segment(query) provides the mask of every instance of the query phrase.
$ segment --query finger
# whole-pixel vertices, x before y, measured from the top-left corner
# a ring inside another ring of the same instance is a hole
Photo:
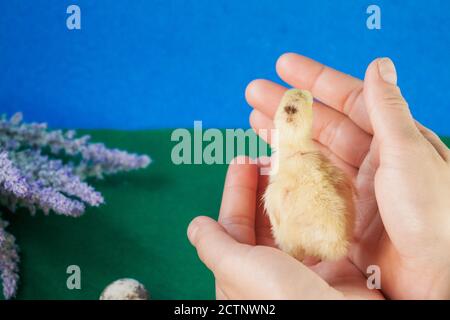
[[[266,134],[262,135],[261,132],[274,132],[274,124],[272,120],[273,119],[271,119],[261,112],[257,110],[253,110],[250,114],[249,122],[254,131],[266,142],[271,145],[272,139],[272,135],[270,134]]]
[[[219,217],[219,222],[233,238],[242,243],[251,244],[255,244],[255,215],[257,196],[256,196],[258,184],[258,166],[255,164],[251,164],[249,157],[238,157],[229,166],[225,183]]]
[[[371,140],[371,136],[359,127],[349,118],[343,114],[316,101],[313,108],[314,112],[313,123],[313,137],[322,144],[328,147],[342,159],[355,167],[359,167],[369,148]],[[263,114],[269,119],[273,118],[274,114],[283,95],[286,90],[284,87],[266,80],[255,80],[248,85],[246,92],[247,102]],[[255,121],[260,121],[263,128],[273,129],[273,124],[269,125],[268,120],[257,115],[251,115],[259,119],[250,118],[250,122]]]
[[[386,57],[381,59],[377,59],[370,64],[366,72],[364,84],[364,97],[370,119],[375,135],[378,135],[381,147],[386,144],[397,146],[403,146],[407,142],[420,138],[420,133],[415,123],[410,111],[407,103],[403,97],[397,84],[397,76],[395,67],[391,60]]]
[[[356,177],[358,170],[358,169],[350,165],[339,157],[327,147],[319,142],[315,142],[315,144],[322,154],[323,155],[331,161],[335,166],[339,168],[340,168],[353,182]]]
[[[264,114],[271,119],[273,119],[276,111],[280,103],[282,97],[288,88],[285,87],[268,80],[258,79],[254,80],[247,85],[245,93],[246,100],[253,108],[258,110]]]
[[[416,124],[419,129],[419,130],[423,135],[431,144],[436,150],[439,155],[441,156],[444,161],[448,162],[450,159],[450,151],[449,149],[436,133],[416,121]]]
[[[199,257],[204,264],[216,275],[215,271],[227,267],[230,261],[226,258],[232,257],[235,251],[242,253],[243,247],[227,233],[224,227],[209,217],[201,216],[194,219],[190,224],[188,228],[188,238],[191,243],[197,250]]]
[[[276,65],[278,75],[286,82],[294,87],[311,91],[313,96],[325,104],[348,116],[351,119],[362,129],[368,133],[372,134],[372,129],[365,106],[362,93],[363,89],[363,84],[361,80],[333,69],[306,57],[292,53],[286,53],[279,58]]]
[[[356,176],[357,168],[356,168],[345,161],[341,158],[329,148],[316,140],[316,145],[322,153],[324,155],[335,165],[344,171],[352,179]],[[270,128],[273,128],[273,122],[266,116],[257,110],[253,110],[251,114],[250,119],[250,124],[253,129],[256,133],[260,132],[262,130],[270,130]],[[270,144],[270,138],[269,141]]]
[[[343,297],[341,293],[332,288],[312,271],[298,261],[277,249],[259,246],[255,247],[241,244],[233,239],[220,224],[207,217],[198,217],[191,222],[188,229],[188,235],[189,239],[197,251],[200,258],[213,273],[225,295],[232,299],[267,299],[271,298],[300,299],[339,299]]]
[[[372,136],[367,133],[356,125],[350,118],[318,102],[314,110],[313,133],[314,139],[318,141],[351,166],[358,168],[361,164],[370,147]]]

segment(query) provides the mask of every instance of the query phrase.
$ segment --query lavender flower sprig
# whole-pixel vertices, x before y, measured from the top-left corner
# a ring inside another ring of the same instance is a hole
[[[86,135],[76,139],[76,132],[72,130],[65,132],[60,130],[48,131],[46,124],[38,123],[27,124],[22,122],[22,115],[18,113],[9,119],[4,116],[0,118],[0,202],[14,212],[17,207],[25,207],[33,214],[38,210],[42,210],[46,214],[52,211],[58,214],[77,217],[84,213],[86,206],[98,206],[105,202],[102,195],[84,181],[88,177],[102,178],[104,175],[146,167],[150,162],[150,158],[145,155],[132,154],[116,149],[108,149],[103,143],[90,143],[90,137]],[[0,272],[3,283],[4,295],[7,299],[15,296],[18,280],[18,266],[19,258],[14,236],[4,231],[8,223],[0,218]],[[69,158],[71,162],[64,162],[61,157],[65,159]]]
[[[3,286],[3,293],[5,298],[9,299],[15,296],[18,282],[19,278],[18,271],[18,265],[19,261],[18,248],[15,242],[15,237],[9,233],[4,230],[8,225],[8,223],[0,219],[0,275],[2,280]]]
[[[80,177],[75,174],[73,166],[64,164],[60,159],[54,160],[44,155],[38,150],[24,150],[24,151],[13,153],[12,158],[17,166],[24,175],[28,181],[39,181],[41,187],[51,187],[66,195],[76,197],[92,206],[98,206],[104,202],[103,197],[90,186],[86,183],[82,181]]]
[[[0,193],[4,192],[9,193],[19,198],[24,196],[27,191],[27,187],[25,182],[18,169],[14,165],[8,157],[8,153],[0,150]]]
[[[48,132],[46,123],[32,123],[30,124],[22,123],[22,115],[19,112],[8,120],[4,116],[0,121],[0,146],[8,150],[17,150],[22,147],[41,148],[49,147],[51,153],[57,155],[62,152],[69,156],[81,155],[82,159],[79,165],[75,169],[78,175],[84,177],[88,177],[92,176],[100,178],[105,174],[112,174],[121,171],[127,171],[146,167],[150,162],[150,158],[145,155],[140,156],[115,149],[109,149],[100,143],[90,144],[90,136],[86,135],[76,139],[76,131],[70,130],[65,133],[60,130]]]

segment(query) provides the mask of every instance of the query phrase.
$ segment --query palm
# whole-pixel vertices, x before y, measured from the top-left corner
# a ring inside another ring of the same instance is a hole
[[[216,275],[217,298],[273,298],[277,296],[285,298],[357,298],[382,298],[381,292],[367,289],[366,274],[368,266],[375,265],[382,271],[382,289],[384,294],[393,298],[406,298],[441,297],[448,294],[448,255],[429,265],[428,257],[441,257],[447,248],[448,236],[445,230],[449,203],[439,188],[450,181],[450,153],[437,136],[430,135],[427,129],[414,122],[410,114],[405,119],[403,104],[385,106],[381,95],[373,99],[375,84],[373,77],[379,77],[375,64],[371,64],[366,75],[366,86],[359,80],[324,66],[310,59],[294,54],[286,54],[277,61],[277,72],[283,80],[294,87],[310,90],[319,101],[314,101],[313,138],[321,152],[348,175],[356,189],[356,218],[354,238],[347,257],[335,262],[313,262],[309,256],[301,263],[278,249],[272,236],[270,222],[263,209],[262,196],[267,186],[267,176],[260,176],[260,164],[230,165],[225,184],[219,219],[220,225],[208,218],[204,221],[203,236],[197,235],[196,231],[188,232],[191,240],[205,263]],[[255,131],[273,129],[272,119],[286,88],[267,80],[255,80],[247,88],[246,97],[253,110],[250,117],[250,124]],[[414,145],[395,139],[398,126],[403,120],[408,119],[411,131],[403,132],[403,138],[414,138]],[[423,198],[413,186],[419,184],[430,186]],[[433,230],[442,221],[439,234],[421,231]],[[428,203],[436,203],[437,207],[427,208]],[[424,167],[432,169],[422,173]],[[368,108],[372,113],[369,121]]]
[[[356,199],[355,203],[356,209],[356,217],[354,235],[354,241],[350,253],[350,259],[360,265],[358,262],[362,260],[375,261],[371,258],[379,255],[379,250],[389,244],[385,242],[388,238],[384,236],[385,230],[380,216],[376,199],[374,183],[377,164],[375,162],[373,153],[368,153],[362,162],[355,179]],[[366,254],[366,258],[361,256]]]
[[[395,215],[386,215],[382,221],[374,190],[394,190],[403,188],[403,183],[414,169],[407,167],[409,162],[405,159],[398,162],[406,165],[406,167],[396,164],[393,171],[401,176],[403,172],[407,172],[400,180],[391,173],[385,174],[379,174],[389,168],[385,163],[380,167],[378,149],[374,138],[371,149],[362,162],[355,179],[355,185],[357,194],[356,205],[356,215],[355,238],[349,254],[349,259],[362,270],[369,265],[377,265],[385,272],[385,278],[383,284],[383,290],[387,296],[392,297],[413,299],[427,297],[430,293],[430,285],[435,281],[432,277],[432,272],[428,275],[420,270],[430,269],[429,262],[425,260],[413,258],[417,250],[421,251],[421,242],[414,243],[416,237],[410,237],[414,228],[408,228],[421,222],[415,221],[418,217],[412,212],[407,212],[407,218],[398,210]],[[405,185],[414,185],[415,181],[408,181]],[[385,202],[385,198],[381,196],[381,207]],[[378,178],[376,187],[374,183],[376,173]],[[385,225],[391,229],[386,230]],[[407,197],[402,200],[408,201]]]
[[[367,286],[367,280],[365,276],[353,263],[349,257],[333,262],[321,261],[317,263],[312,258],[307,258],[304,262],[310,269],[316,273],[331,286],[342,292],[346,296],[350,298],[376,299],[383,298],[380,292],[376,290],[370,290]],[[268,227],[264,227],[255,231],[259,236],[255,244],[258,245],[277,247]]]
[[[242,243],[254,246],[254,250],[259,251],[258,256],[265,256],[265,260],[269,261],[280,260],[280,257],[274,255],[274,251],[263,249],[266,247],[277,248],[271,230],[270,221],[264,211],[261,199],[267,184],[267,176],[259,176],[259,169],[254,165],[231,165],[227,175],[219,220],[231,236]],[[308,258],[304,263],[331,286],[349,298],[373,298],[378,299],[383,297],[378,290],[368,290],[365,275],[347,258],[334,262],[315,262]],[[218,298],[226,298],[221,287],[221,282],[216,282]],[[267,264],[262,263],[265,267]]]
[[[331,69],[305,57],[289,55],[281,59],[277,64],[277,72],[283,80],[295,87],[311,90],[314,96],[320,100],[315,102],[314,111],[313,136],[319,148],[334,164],[342,169],[353,180],[357,195],[356,210],[355,238],[347,259],[336,263],[320,263],[312,268],[320,274],[330,276],[329,283],[337,281],[343,276],[355,275],[365,275],[367,266],[374,264],[381,264],[380,260],[386,261],[382,256],[395,251],[384,229],[379,213],[375,196],[374,185],[374,179],[377,168],[377,149],[376,142],[372,136],[373,131],[364,104],[362,90],[363,85],[361,81]],[[256,132],[262,129],[273,129],[272,119],[281,97],[286,89],[280,85],[264,80],[256,80],[249,85],[246,94],[247,101],[254,109],[250,118],[250,123]]]

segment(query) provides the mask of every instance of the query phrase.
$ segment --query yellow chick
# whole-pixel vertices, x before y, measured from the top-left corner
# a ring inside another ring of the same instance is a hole
[[[274,159],[278,163],[273,168],[270,175],[270,182],[264,194],[265,209],[270,219],[274,238],[279,248],[301,261],[307,256],[311,256],[325,260],[336,260],[346,255],[351,241],[354,216],[353,189],[350,181],[343,172],[322,155],[314,144],[312,138],[313,97],[310,92],[304,90],[292,89],[285,93],[277,110],[274,120],[278,135],[278,143],[272,146]]]

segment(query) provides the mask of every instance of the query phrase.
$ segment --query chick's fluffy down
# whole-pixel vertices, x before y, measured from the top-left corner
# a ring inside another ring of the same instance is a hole
[[[279,131],[279,144],[275,150],[275,156],[278,162],[277,169],[270,175],[270,182],[264,196],[266,211],[271,221],[274,238],[280,249],[301,260],[306,256],[311,256],[326,260],[336,260],[346,255],[351,240],[354,215],[353,192],[351,183],[342,171],[336,167],[316,149],[311,139],[312,117],[312,98],[309,92],[293,89],[286,93],[278,109],[275,121],[276,126]]]

